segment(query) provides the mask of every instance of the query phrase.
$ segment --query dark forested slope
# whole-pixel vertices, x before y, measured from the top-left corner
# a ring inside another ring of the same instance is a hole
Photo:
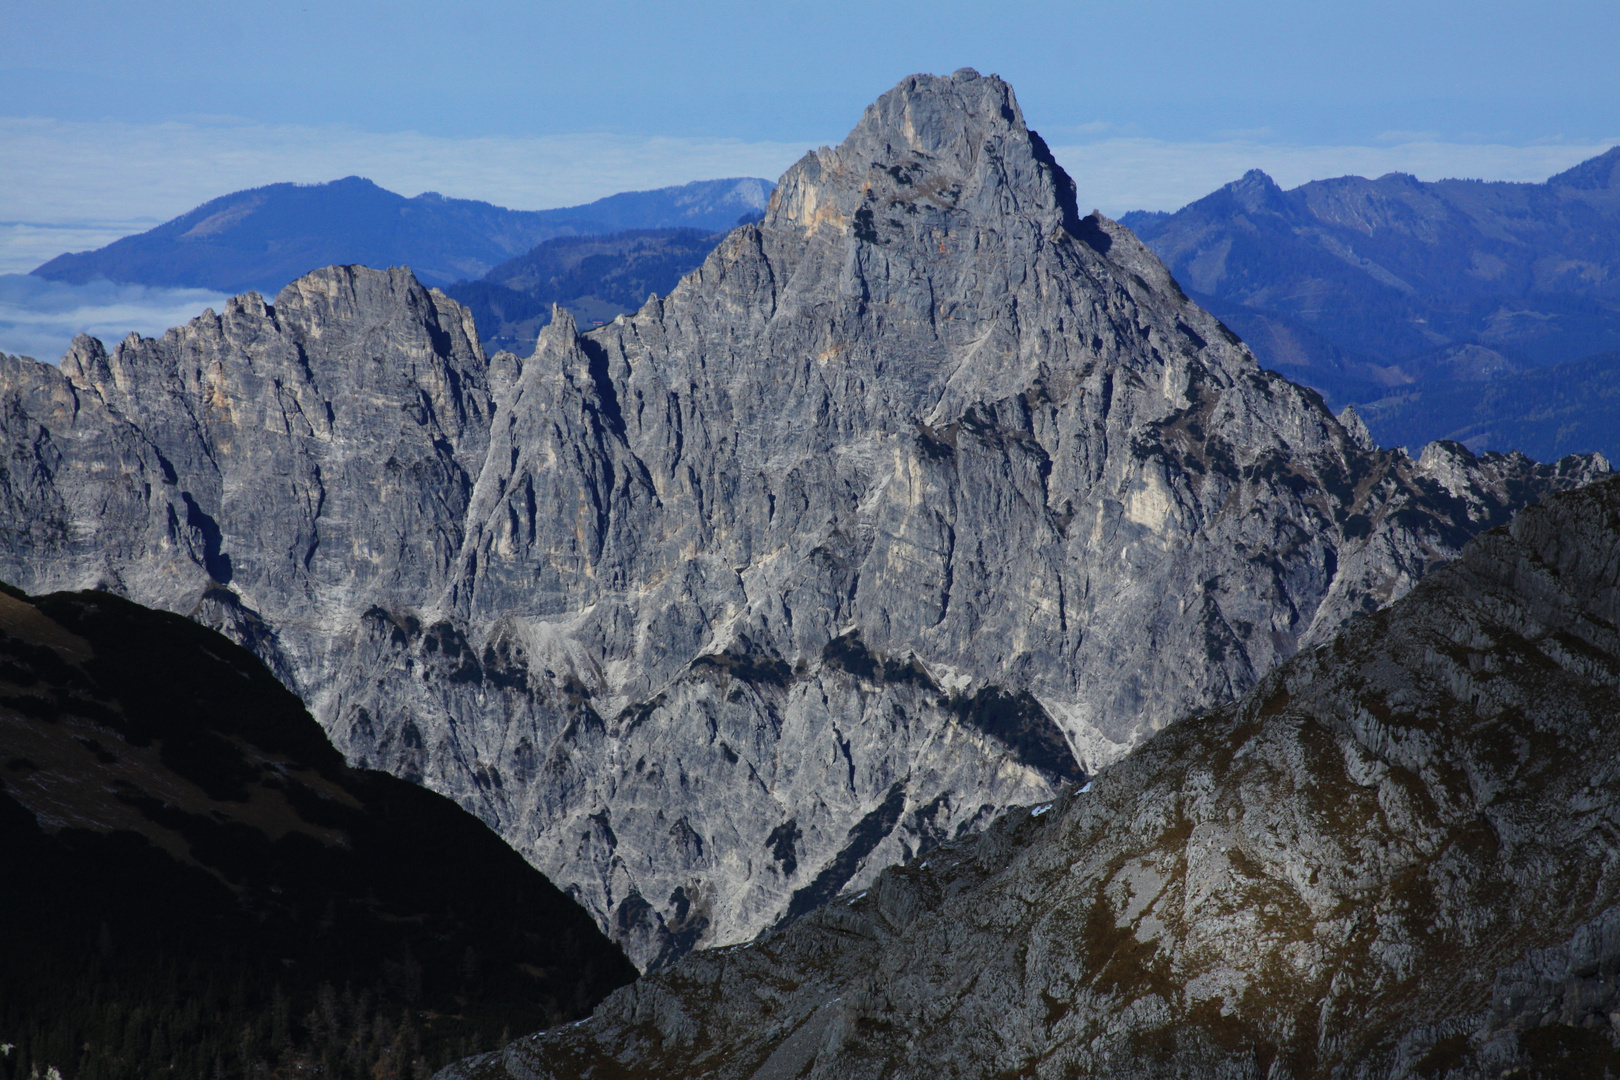
[[[1477,450],[1515,448],[1538,460],[1554,460],[1570,452],[1599,451],[1613,461],[1620,461],[1620,352],[1611,352],[1509,374],[1487,381],[1452,379],[1423,381],[1390,389],[1355,407],[1375,438],[1383,445],[1417,446],[1435,438],[1454,440]]]
[[[238,645],[180,616],[153,611],[106,593],[64,593],[32,599],[0,594],[0,858],[0,1041],[16,1047],[0,1060],[0,1078],[41,1076],[54,1066],[70,1079],[227,1076],[416,1076],[472,1045],[495,1046],[506,1033],[578,1018],[636,972],[584,912],[477,820],[438,794],[382,773],[350,769],[293,695]]]

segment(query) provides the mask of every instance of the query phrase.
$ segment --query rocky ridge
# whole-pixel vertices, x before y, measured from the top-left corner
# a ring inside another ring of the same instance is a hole
[[[104,587],[196,618],[246,644],[303,697],[349,759],[424,782],[475,811],[587,907],[640,966],[664,964],[694,945],[741,941],[1015,805],[1049,798],[1187,710],[1236,698],[1274,665],[1396,597],[1517,506],[1606,472],[1601,457],[1547,464],[1436,443],[1416,458],[1376,448],[1358,422],[1333,418],[1315,394],[1262,370],[1237,338],[1192,302],[1128,229],[1078,212],[1073,189],[1001,80],[964,70],[949,78],[913,76],[879,99],[841,146],[808,154],[783,177],[763,221],[738,228],[668,296],[583,336],[564,314],[543,330],[532,356],[484,355],[466,310],[397,269],[333,268],[300,278],[269,303],[251,293],[156,340],[79,341],[59,366],[0,362],[0,428],[6,436],[0,572],[30,590]]]
[[[1521,512],[1508,528],[1490,530],[1402,599],[1276,669],[1240,701],[1171,725],[1077,791],[1001,818],[987,830],[881,874],[869,889],[750,944],[695,954],[613,995],[588,1022],[526,1039],[440,1074],[447,1079],[604,1077],[899,1077],[939,1075],[1053,1077],[1356,1077],[1601,1076],[1620,1070],[1620,534],[1620,481],[1611,479]]]

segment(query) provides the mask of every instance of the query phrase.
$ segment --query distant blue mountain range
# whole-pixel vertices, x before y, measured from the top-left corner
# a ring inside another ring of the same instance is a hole
[[[1417,446],[1439,437],[1460,440],[1476,451],[1521,449],[1540,460],[1591,449],[1620,457],[1620,217],[1620,146],[1538,184],[1447,180],[1424,182],[1399,172],[1374,179],[1346,176],[1284,190],[1258,169],[1174,213],[1131,212],[1121,218],[1164,260],[1188,294],[1238,332],[1265,366],[1321,391],[1335,408],[1352,402],[1381,444]]]
[[[1166,262],[1185,291],[1240,334],[1267,366],[1323,391],[1333,401],[1363,400],[1388,388],[1437,379],[1485,379],[1620,348],[1620,146],[1539,184],[1448,180],[1425,182],[1399,172],[1372,179],[1352,176],[1316,181],[1285,191],[1258,169],[1172,214],[1132,211],[1121,218]]]
[[[526,253],[496,266],[479,280],[456,282],[444,290],[472,311],[485,349],[507,348],[523,352],[532,347],[538,330],[549,322],[554,303],[568,310],[585,328],[640,309],[651,292],[666,296],[688,272],[700,265],[726,233],[694,228],[630,229],[615,233],[556,237],[542,242]]]
[[[1335,407],[1352,402],[1382,445],[1416,445],[1451,437],[1478,451],[1521,449],[1540,460],[1587,449],[1620,455],[1620,146],[1540,184],[1418,180],[1405,174],[1320,180],[1286,191],[1257,170],[1174,213],[1131,212],[1122,217],[1166,262],[1188,293],[1239,333],[1265,365],[1320,391]],[[332,264],[405,265],[471,307],[487,345],[523,349],[559,303],[587,325],[639,307],[649,292],[667,293],[735,223],[760,216],[774,185],[763,178],[732,178],[615,195],[578,207],[521,212],[430,193],[406,199],[357,176],[319,185],[278,184],[225,195],[151,230],[88,253],[61,255],[32,273],[76,285],[96,280],[271,294],[310,269]]]
[[[32,271],[41,277],[79,285],[98,278],[150,286],[211,288],[230,294],[251,289],[270,295],[307,271],[331,264],[406,265],[425,283],[440,285],[477,277],[549,239],[639,229],[683,228],[715,233],[762,211],[775,184],[760,178],[730,178],[614,195],[585,205],[541,211],[520,211],[428,193],[407,199],[358,176],[320,185],[276,184],[225,195],[142,234],[123,238],[96,251],[61,255]]]

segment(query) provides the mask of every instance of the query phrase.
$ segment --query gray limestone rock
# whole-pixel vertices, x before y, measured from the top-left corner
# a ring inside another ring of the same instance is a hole
[[[297,281],[269,303],[251,293],[156,340],[131,338],[110,352],[82,337],[60,366],[0,363],[0,428],[6,436],[0,575],[33,592],[101,586],[197,618],[247,644],[299,693],[350,760],[419,780],[461,801],[578,898],[644,968],[695,946],[739,942],[1015,805],[1049,798],[1187,710],[1233,700],[1284,659],[1393,599],[1519,505],[1606,472],[1601,459],[1572,457],[1553,465],[1437,444],[1416,461],[1340,424],[1314,393],[1261,370],[1241,342],[1192,302],[1128,229],[1077,211],[1074,189],[997,77],[910,77],[872,106],[842,145],[809,153],[783,176],[762,222],[738,228],[671,294],[586,335],[559,315],[528,357],[484,355],[465,310],[400,269],[328,268]]]
[[[613,994],[589,1021],[534,1036],[442,1072],[443,1080],[493,1080],[500,1077],[936,1077],[1461,1077],[1614,1075],[1620,1058],[1620,479],[1556,497],[1482,536],[1402,599],[1274,670],[1240,701],[1170,725],[1080,789],[1000,818],[987,829],[878,876],[870,887],[744,946],[700,951]]]

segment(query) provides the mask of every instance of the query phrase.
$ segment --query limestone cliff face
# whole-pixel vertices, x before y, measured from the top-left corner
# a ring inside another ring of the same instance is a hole
[[[694,945],[740,941],[1016,804],[1048,798],[1183,712],[1235,698],[1284,658],[1392,599],[1518,505],[1607,471],[1600,458],[1544,464],[1437,444],[1417,459],[1373,447],[1359,424],[1343,427],[1313,393],[1260,370],[1245,347],[1194,304],[1125,228],[1076,211],[1075,193],[998,78],[910,77],[872,106],[843,145],[809,154],[785,174],[762,223],[739,228],[672,294],[587,335],[559,317],[527,358],[482,355],[464,310],[401,272],[332,267],[297,281],[268,304],[252,293],[158,340],[129,339],[110,354],[83,338],[58,370],[7,361],[0,384],[7,448],[0,574],[31,590],[103,586],[199,618],[249,645],[301,694],[350,759],[424,781],[473,809],[583,902],[641,965],[664,963]]]
[[[1243,700],[1169,726],[1079,790],[999,818],[990,828],[881,875],[869,889],[742,947],[701,951],[614,994],[587,1023],[535,1036],[440,1074],[448,1080],[524,1077],[932,1077],[937,1075],[1059,1077],[1460,1077],[1613,1075],[1620,1064],[1620,479],[1556,497],[1482,536],[1402,599],[1271,672]]]

